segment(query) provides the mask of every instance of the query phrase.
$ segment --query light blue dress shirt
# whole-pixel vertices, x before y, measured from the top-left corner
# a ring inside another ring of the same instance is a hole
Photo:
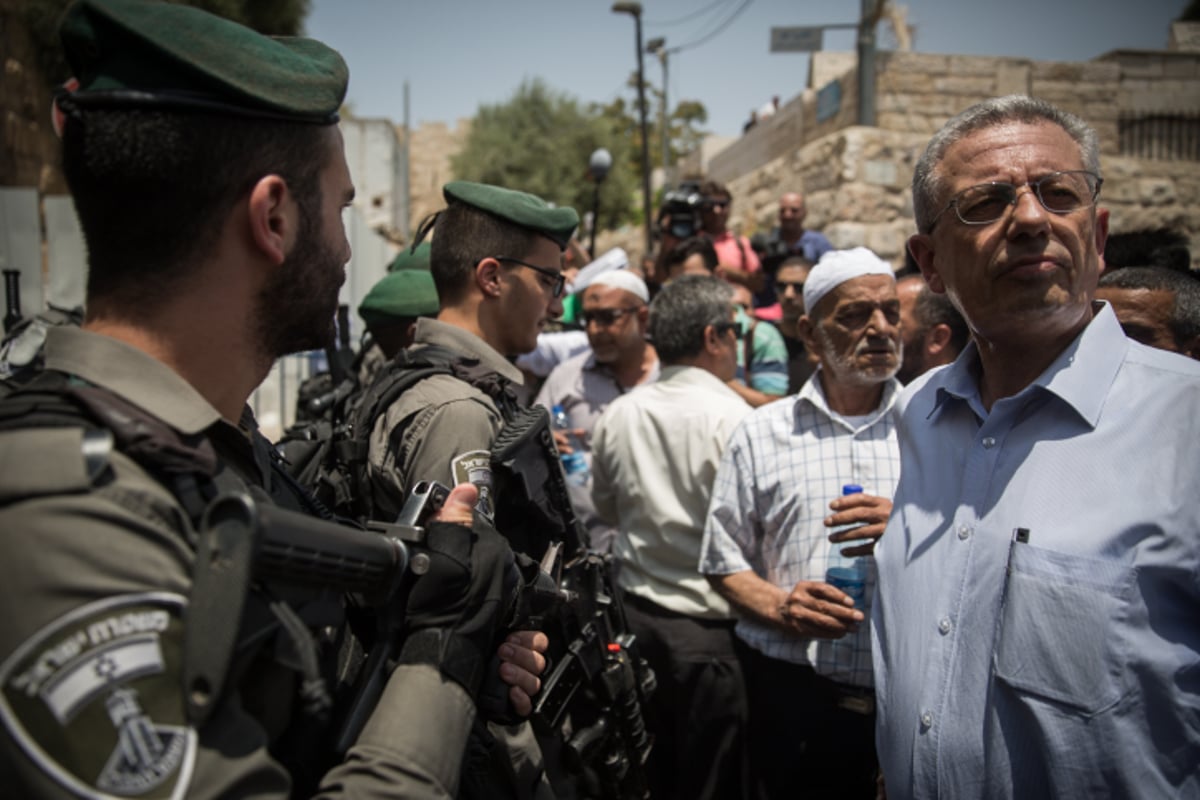
[[[972,344],[955,363],[918,381],[901,396],[899,444],[903,468],[892,517],[876,551],[879,580],[872,627],[878,708],[877,745],[889,798],[1200,798],[1200,363],[1126,340],[1110,308],[1101,306],[1096,318],[1030,387],[984,411],[975,381],[979,360]]]

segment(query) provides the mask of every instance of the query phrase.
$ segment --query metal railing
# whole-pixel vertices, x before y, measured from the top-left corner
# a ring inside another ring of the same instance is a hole
[[[1200,112],[1122,112],[1118,119],[1120,155],[1147,159],[1177,161],[1200,161]]]

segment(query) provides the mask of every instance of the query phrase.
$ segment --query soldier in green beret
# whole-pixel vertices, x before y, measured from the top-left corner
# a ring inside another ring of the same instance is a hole
[[[434,580],[418,578],[402,623],[419,648],[405,640],[360,731],[339,754],[331,743],[349,701],[336,680],[336,643],[350,643],[343,596],[320,586],[300,587],[255,573],[242,539],[218,540],[203,517],[211,497],[236,491],[263,505],[319,516],[323,510],[285,474],[245,403],[278,357],[328,342],[349,250],[340,215],[354,194],[336,121],[349,75],[340,54],[312,39],[272,39],[188,6],[127,0],[83,0],[66,11],[60,35],[78,84],[58,97],[64,166],[88,248],[87,314],[83,327],[49,331],[44,374],[0,404],[0,621],[0,786],[13,797],[291,797],[296,795],[454,797],[483,669],[500,648],[514,709],[527,714],[543,662],[544,635],[512,634],[502,649],[499,589],[513,558],[505,543],[484,529],[469,535],[476,489],[457,489],[426,533]],[[454,664],[430,641],[458,642]],[[438,548],[470,540],[453,563]]]
[[[358,384],[364,388],[370,384],[380,367],[414,342],[417,321],[421,318],[435,317],[440,309],[436,287],[427,267],[423,270],[417,266],[396,268],[396,264],[408,255],[410,261],[422,258],[407,249],[392,262],[389,273],[372,287],[359,306],[358,311],[366,326],[368,335],[358,359]],[[428,251],[428,244],[421,245]]]
[[[372,391],[414,364],[452,363],[456,371],[425,378],[379,410],[370,427],[367,472],[372,491],[363,512],[378,520],[394,518],[408,492],[417,480],[434,479],[451,486],[476,485],[479,491],[478,511],[489,520],[494,517],[495,503],[491,458],[493,442],[518,405],[513,390],[524,378],[509,359],[535,349],[539,331],[562,313],[562,253],[579,221],[574,209],[553,207],[532,195],[495,186],[456,180],[443,187],[447,207],[437,214],[432,234],[431,271],[442,306],[436,319],[418,319],[414,345],[376,377]],[[516,798],[544,797],[549,790],[528,727],[502,729],[494,725],[491,733],[504,754],[491,760],[513,761]]]

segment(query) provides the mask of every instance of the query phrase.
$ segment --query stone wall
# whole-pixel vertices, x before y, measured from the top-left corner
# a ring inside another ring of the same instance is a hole
[[[779,194],[798,189],[808,194],[809,226],[822,231],[839,247],[866,245],[897,266],[903,264],[905,239],[913,232],[909,187],[914,165],[929,138],[949,117],[981,99],[1010,93],[1033,94],[1077,114],[1094,126],[1100,136],[1105,176],[1102,205],[1111,211],[1110,230],[1117,232],[1168,225],[1189,235],[1195,262],[1200,264],[1200,162],[1141,159],[1121,155],[1119,131],[1122,112],[1200,111],[1200,54],[1180,52],[1116,51],[1091,62],[1052,62],[899,52],[879,53],[877,84],[877,128],[844,127],[855,112],[853,60],[822,59],[821,81],[838,80],[843,87],[841,108],[834,118],[815,126],[816,93],[810,88],[781,108],[766,130],[753,129],[713,159],[710,173],[729,184],[735,200],[733,226],[750,235],[775,224]],[[791,140],[771,138],[771,124],[799,133]],[[834,66],[846,69],[837,78],[831,73]]]
[[[443,123],[423,123],[412,130],[409,153],[410,173],[410,230],[415,234],[422,219],[445,207],[441,191],[444,184],[454,179],[450,163],[452,156],[460,151],[469,135],[471,119],[459,119],[455,128],[451,128]],[[403,144],[405,134],[403,127],[398,127],[397,132]]]
[[[37,188],[43,193],[65,193],[67,189],[59,165],[58,142],[51,129],[51,95],[42,72],[33,40],[26,26],[23,4],[20,0],[0,0],[0,59],[4,63],[0,75],[0,112],[3,116],[0,126],[0,185]]]

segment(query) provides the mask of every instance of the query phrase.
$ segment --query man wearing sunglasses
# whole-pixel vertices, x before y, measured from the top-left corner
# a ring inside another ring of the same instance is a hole
[[[659,361],[654,347],[646,340],[649,294],[646,283],[627,269],[604,272],[583,290],[581,319],[591,348],[554,368],[541,388],[535,402],[549,409],[556,405],[561,406],[585,449],[584,456],[590,468],[592,458],[590,439],[596,421],[611,402],[637,386],[657,380],[659,373]],[[583,486],[568,485],[572,502],[588,536],[590,548],[600,552],[608,552],[616,530],[596,515],[589,481]]]
[[[908,246],[932,291],[947,294],[972,329],[972,341],[952,365],[917,379],[901,396],[899,438],[903,468],[886,534],[875,549],[880,581],[872,621],[876,683],[880,700],[877,744],[889,798],[1200,797],[1200,584],[1200,504],[1196,503],[1200,364],[1126,339],[1110,306],[1094,301],[1110,215],[1096,205],[1101,185],[1098,136],[1083,121],[1038,99],[1009,95],[960,112],[935,135],[914,170],[913,195],[917,229]]]
[[[478,487],[480,525],[492,531],[496,508],[491,465],[491,447],[502,426],[519,408],[512,387],[521,385],[524,376],[508,359],[535,349],[539,330],[562,313],[562,255],[579,221],[574,209],[553,207],[533,195],[478,183],[455,181],[442,189],[447,206],[423,227],[434,224],[429,265],[442,307],[435,319],[419,319],[413,345],[381,370],[363,404],[389,380],[402,380],[404,370],[430,364],[450,365],[452,371],[431,375],[406,388],[380,409],[372,421],[367,460],[370,496],[364,508],[374,520],[394,520],[415,483],[430,479],[451,487],[470,483]],[[543,797],[549,789],[541,757],[529,726],[509,727],[489,723],[488,732],[475,737],[473,748],[487,757],[477,758],[464,780],[471,796],[491,796],[500,782],[517,798]]]

